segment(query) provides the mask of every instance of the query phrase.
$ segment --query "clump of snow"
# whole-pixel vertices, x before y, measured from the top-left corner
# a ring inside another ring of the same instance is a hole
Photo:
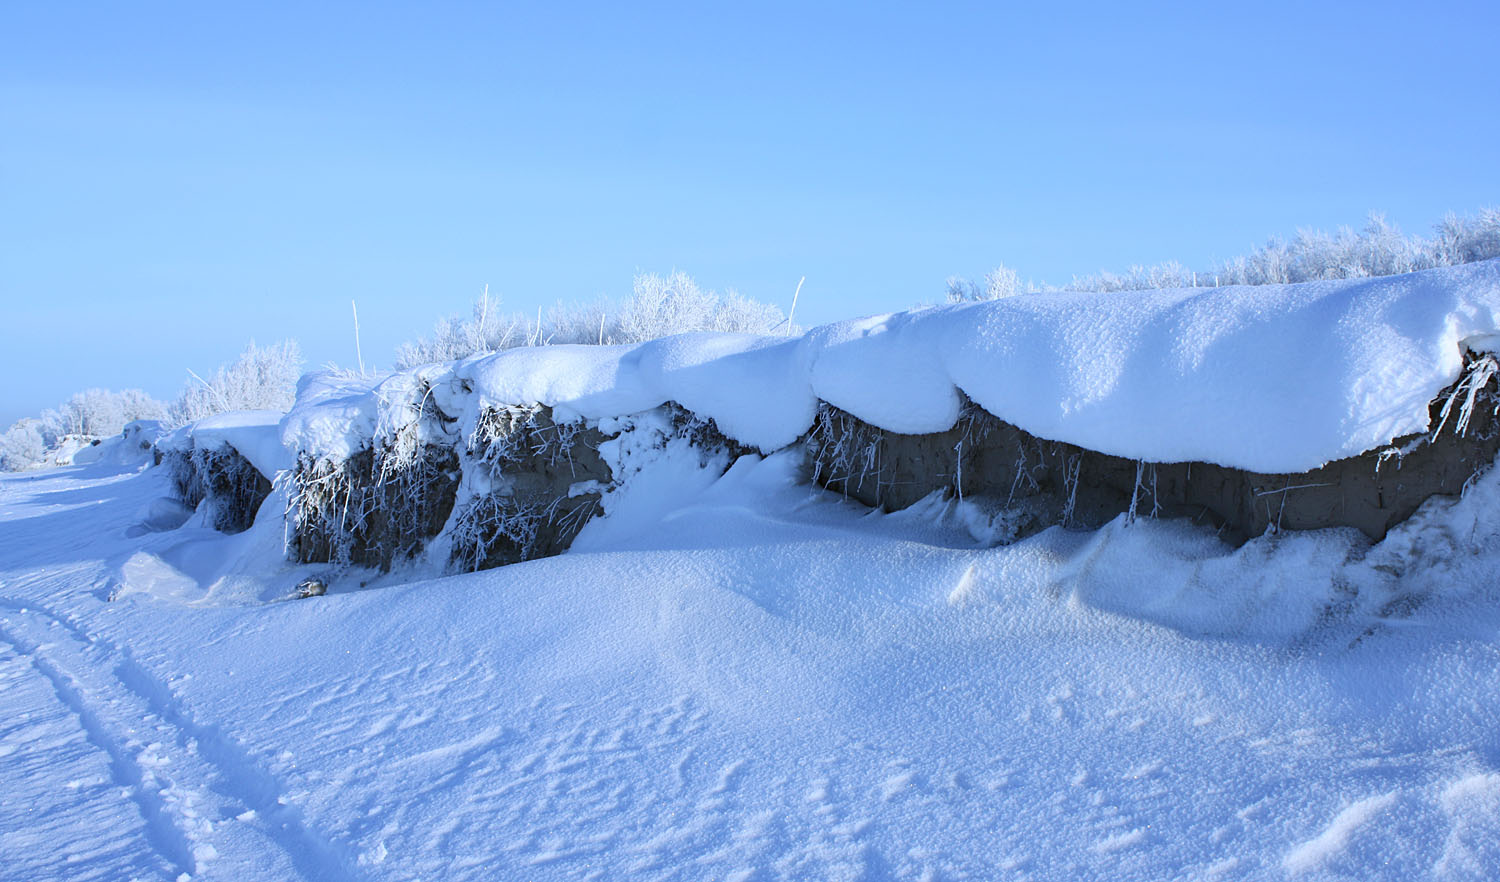
[[[290,453],[281,441],[280,423],[284,415],[281,411],[260,410],[256,411],[231,411],[210,416],[188,425],[188,433],[193,447],[208,450],[230,447],[244,457],[268,480],[274,480],[279,472],[291,468],[293,461]]]
[[[558,419],[599,419],[640,413],[673,401],[716,421],[725,433],[748,445],[770,452],[794,442],[811,422],[816,405],[803,363],[803,347],[799,339],[732,334],[692,333],[626,346],[564,346],[509,350],[459,364],[456,375],[476,391],[478,408],[498,404],[537,403],[552,407]]]
[[[378,422],[381,399],[377,392],[382,383],[393,375],[386,373],[360,374],[337,371],[315,371],[304,375],[298,383],[295,403],[282,422],[282,442],[294,453],[341,461],[368,444]]]

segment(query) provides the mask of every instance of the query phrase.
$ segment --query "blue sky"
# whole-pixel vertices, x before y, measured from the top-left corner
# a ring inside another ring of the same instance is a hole
[[[798,321],[810,324],[937,300],[949,274],[979,275],[1000,261],[1039,281],[1175,258],[1198,268],[1299,228],[1358,224],[1375,208],[1409,231],[1424,231],[1444,213],[1500,205],[1500,77],[1492,59],[1500,12],[1496,4],[1112,4],[760,4],[140,4],[8,4],[0,16],[0,101],[3,107],[0,289],[6,316],[0,341],[0,424],[42,409],[87,386],[136,387],[170,398],[188,375],[232,359],[246,342],[298,338],[311,363],[354,363],[349,301],[358,300],[366,361],[388,364],[398,342],[427,332],[438,315],[464,311],[485,284],[515,310],[627,292],[634,272],[684,269],[704,284],[784,304],[805,274]]]

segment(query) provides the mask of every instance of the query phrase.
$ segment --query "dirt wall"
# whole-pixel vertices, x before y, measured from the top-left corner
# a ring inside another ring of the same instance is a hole
[[[163,457],[169,471],[173,493],[184,505],[195,509],[206,500],[209,504],[208,517],[214,528],[226,533],[237,533],[248,529],[261,505],[271,492],[271,483],[244,457],[228,445],[215,448],[195,448],[190,451],[171,451]]]
[[[1492,358],[1468,356],[1463,376],[1431,402],[1431,425],[1440,427],[1432,436],[1408,436],[1380,449],[1297,474],[1263,474],[1206,463],[1150,463],[1124,459],[1038,438],[966,401],[957,425],[945,433],[906,435],[881,431],[830,405],[823,406],[806,445],[807,467],[813,481],[874,507],[896,511],[936,491],[973,500],[1001,515],[1012,541],[1053,525],[1094,528],[1120,515],[1185,517],[1214,526],[1228,540],[1239,544],[1268,530],[1355,527],[1376,541],[1409,516],[1431,495],[1457,495],[1471,478],[1494,462],[1500,443],[1499,397]]]

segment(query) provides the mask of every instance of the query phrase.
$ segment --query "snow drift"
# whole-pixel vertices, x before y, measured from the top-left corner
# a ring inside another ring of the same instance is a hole
[[[688,425],[711,426],[714,448],[773,452],[806,441],[811,478],[874,505],[899,509],[934,491],[983,501],[997,542],[1055,524],[1098,526],[1119,513],[1198,517],[1238,541],[1269,529],[1355,526],[1377,540],[1431,495],[1456,493],[1496,456],[1496,360],[1487,354],[1500,334],[1500,260],[1386,278],[1287,285],[1099,294],[1043,293],[845,321],[790,338],[696,332],[628,346],[527,347],[379,375],[313,374],[302,379],[295,404],[273,437],[264,418],[193,428],[194,446],[235,449],[267,479],[284,470],[292,476],[292,553],[298,560],[364,564],[384,569],[434,548],[438,563],[469,569],[559,552],[620,480],[597,452],[617,434],[617,419],[659,412]]]
[[[247,411],[218,414],[181,427],[156,439],[155,446],[159,459],[171,472],[174,496],[189,509],[207,504],[207,520],[218,530],[234,534],[248,529],[261,505],[270,494],[275,477],[291,464],[286,450],[279,442],[279,424],[283,414],[276,411]]]

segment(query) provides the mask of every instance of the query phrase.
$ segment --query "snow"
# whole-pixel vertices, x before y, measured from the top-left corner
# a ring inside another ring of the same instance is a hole
[[[1121,456],[1161,462],[1205,461],[1262,472],[1301,472],[1426,429],[1430,399],[1459,376],[1462,340],[1496,331],[1500,292],[1500,260],[1463,267],[1376,279],[1269,286],[1151,292],[1134,295],[1062,295],[1008,299],[974,312],[956,332],[945,361],[955,382],[985,408],[1039,436]]]
[[[932,432],[952,425],[963,393],[1022,429],[1105,452],[1163,461],[1204,460],[1265,471],[1300,470],[1427,428],[1428,401],[1459,374],[1462,344],[1488,348],[1499,331],[1500,262],[1381,279],[1209,291],[1035,295],[835,323],[793,338],[694,334],[623,347],[537,347],[386,374],[317,373],[304,378],[292,411],[225,414],[163,436],[161,449],[229,444],[270,475],[298,456],[344,458],[372,444],[461,443],[487,405],[547,403],[559,418],[598,421],[613,476],[600,508],[565,555],[453,577],[421,558],[386,573],[286,561],[287,481],[277,481],[248,531],[222,536],[171,499],[168,470],[98,453],[94,463],[0,476],[0,856],[5,875],[28,879],[1100,879],[1221,878],[1496,879],[1500,869],[1500,470],[1477,477],[1461,499],[1434,498],[1376,545],[1351,529],[1258,536],[1236,550],[1191,523],[1121,518],[1092,533],[1057,528],[996,548],[991,514],[934,496],[894,515],[871,512],[803,482],[797,444],[821,398],[889,431]],[[671,436],[661,402],[678,401],[762,455],[706,454]],[[296,599],[305,579],[324,581],[327,595]],[[423,418],[434,404],[456,422]]]
[[[381,378],[308,378],[282,433],[292,449],[341,457],[415,417],[414,403],[433,390],[445,412],[464,416],[466,428],[485,405],[552,405],[560,418],[593,420],[634,414],[673,400],[716,422],[727,435],[769,454],[792,443],[807,430],[822,399],[882,429],[918,435],[952,427],[964,393],[995,415],[1040,437],[1114,455],[1154,462],[1208,462],[1267,473],[1302,472],[1428,429],[1428,403],[1458,377],[1465,342],[1482,350],[1500,329],[1500,260],[1397,276],[1298,284],[1115,293],[1044,293],[855,320],[819,327],[798,338],[698,333],[629,346],[560,346],[517,349]]]
[[[377,392],[381,384],[391,376],[386,373],[362,374],[334,371],[319,371],[306,374],[299,381],[294,405],[282,423],[282,444],[295,454],[308,454],[314,458],[345,459],[367,445],[374,434],[381,402]]]
[[[202,449],[232,448],[243,456],[268,480],[273,480],[279,471],[290,469],[294,463],[289,451],[281,442],[280,425],[284,414],[278,411],[259,410],[227,412],[204,418],[190,425],[190,437],[193,445]]]
[[[1316,837],[1296,847],[1286,855],[1283,864],[1291,874],[1302,874],[1320,868],[1324,863],[1345,851],[1351,839],[1365,826],[1393,805],[1397,799],[1396,793],[1385,793],[1357,801],[1340,812],[1325,830]]]
[[[590,346],[574,345],[508,350],[458,365],[456,375],[477,391],[476,411],[487,406],[536,403],[553,407],[558,419],[599,419],[636,414],[672,401],[714,420],[728,436],[768,452],[790,445],[810,426],[817,407],[804,371],[800,369],[801,341],[740,334],[692,333],[626,346]]]
[[[1093,534],[1053,529],[1004,548],[979,547],[962,507],[934,500],[895,515],[873,514],[799,482],[796,451],[741,458],[720,478],[687,446],[651,442],[664,427],[640,415],[605,453],[631,475],[565,556],[436,580],[420,569],[381,574],[290,564],[282,558],[279,489],[248,532],[226,537],[194,522],[163,532],[131,530],[169,490],[165,470],[76,467],[0,477],[0,842],[8,873],[29,879],[333,879],[1038,878],[1495,878],[1500,862],[1500,601],[1493,589],[1500,553],[1500,473],[1483,476],[1462,500],[1434,500],[1375,547],[1348,531],[1260,537],[1235,551],[1190,525],[1120,520]],[[297,582],[331,576],[328,596],[293,601]]]

